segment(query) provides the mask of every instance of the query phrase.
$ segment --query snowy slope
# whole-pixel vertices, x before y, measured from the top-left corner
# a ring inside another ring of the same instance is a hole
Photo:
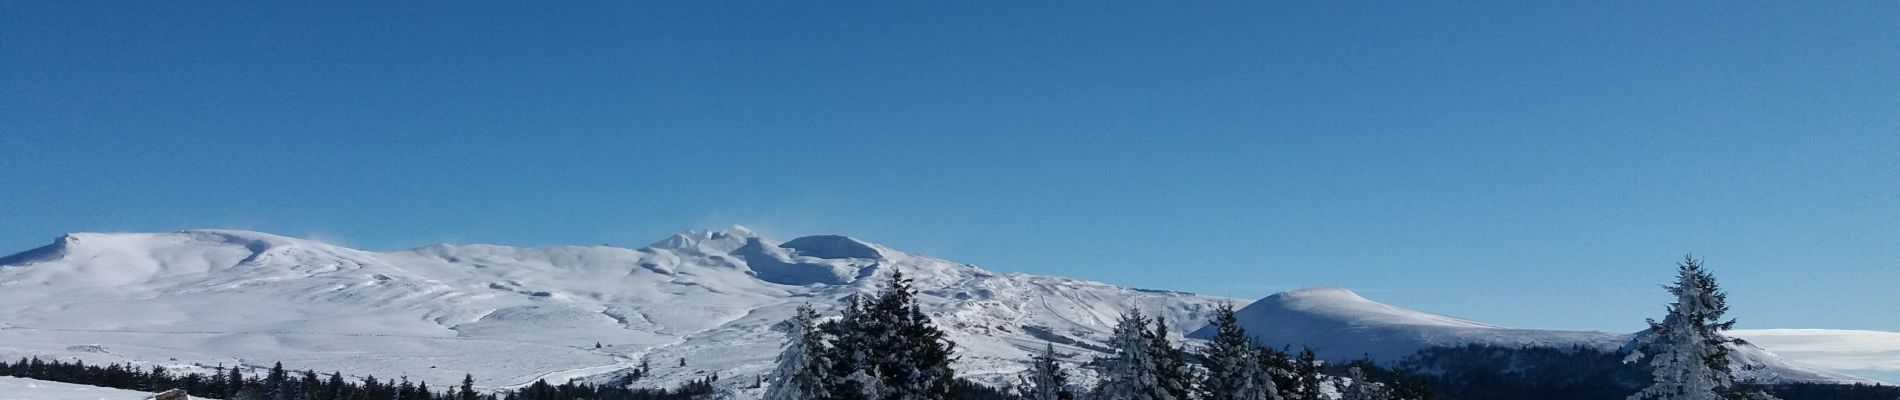
[[[238,365],[259,368],[280,360],[290,367],[446,382],[473,373],[483,387],[512,387],[543,379],[609,382],[647,359],[655,376],[639,385],[663,387],[718,372],[729,387],[745,387],[768,368],[784,335],[772,327],[803,303],[829,310],[845,296],[876,291],[894,269],[916,279],[924,307],[959,345],[959,372],[993,382],[1010,382],[1031,350],[1053,341],[1072,363],[1096,357],[1118,312],[1133,307],[1166,317],[1179,333],[1201,328],[1214,305],[1235,300],[1186,293],[1138,289],[1067,278],[995,272],[841,236],[808,236],[780,243],[740,227],[679,233],[639,249],[599,246],[522,247],[442,244],[400,251],[374,252],[255,232],[206,229],[171,233],[76,233],[60,237],[53,244],[0,259],[0,329],[0,357],[74,357],[97,363],[133,361],[185,369]],[[1267,344],[1311,344],[1324,357],[1343,359],[1364,355],[1390,360],[1432,345],[1487,344],[1619,347],[1630,335],[1612,333],[1521,330],[1379,304],[1342,289],[1305,289],[1278,294],[1241,309],[1242,320]],[[1781,379],[1850,380],[1843,375],[1782,360],[1750,346],[1736,354],[1748,365],[1767,365]]]
[[[12,377],[0,376],[0,400],[143,400],[152,397],[152,393],[48,381]]]
[[[1758,346],[1769,349],[1787,358],[1830,369],[1890,383],[1900,383],[1900,332],[1892,332],[1857,330],[1804,329],[1765,329],[1761,330],[1735,330],[1730,334]]]
[[[1178,332],[1197,328],[1215,304],[1232,300],[1176,292],[1143,290],[1064,278],[991,272],[972,266],[900,251],[842,236],[811,236],[778,243],[738,226],[724,230],[683,232],[641,249],[595,246],[524,248],[488,245],[435,245],[395,252],[362,251],[319,242],[247,231],[201,230],[170,233],[74,233],[50,245],[0,259],[0,339],[0,357],[76,357],[92,362],[138,361],[182,368],[240,365],[257,368],[280,360],[290,367],[445,382],[473,373],[484,387],[502,387],[579,378],[606,381],[649,359],[655,377],[641,385],[669,385],[717,371],[728,385],[750,385],[750,376],[765,372],[783,336],[770,328],[802,303],[829,309],[847,294],[874,292],[894,269],[916,279],[924,307],[960,346],[959,372],[1005,382],[1043,341],[1055,341],[1077,361],[1089,359],[1121,309],[1133,307],[1167,316]]]
[[[1383,362],[1396,361],[1429,347],[1479,344],[1507,347],[1542,346],[1564,348],[1580,346],[1611,350],[1623,348],[1633,340],[1634,335],[1602,332],[1516,329],[1393,306],[1369,300],[1349,290],[1334,288],[1308,288],[1278,293],[1236,311],[1243,327],[1259,341],[1270,346],[1311,346],[1321,358],[1342,361],[1367,356]],[[1744,376],[1770,381],[1868,382],[1860,378],[1802,363],[1789,361],[1754,345],[1743,345],[1732,354],[1738,365],[1762,368],[1743,372]],[[1212,336],[1211,329],[1204,328],[1188,336],[1202,338]]]

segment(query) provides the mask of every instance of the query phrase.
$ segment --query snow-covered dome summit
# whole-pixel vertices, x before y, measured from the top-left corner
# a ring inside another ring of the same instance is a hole
[[[1336,323],[1345,326],[1371,326],[1394,325],[1431,326],[1462,328],[1504,328],[1500,326],[1393,306],[1373,301],[1345,288],[1318,287],[1297,289],[1274,294],[1249,307],[1245,314],[1264,318],[1285,316],[1302,318],[1315,322]]]
[[[1552,347],[1559,348],[1588,347],[1612,351],[1621,349],[1633,340],[1635,335],[1609,332],[1519,329],[1421,311],[1381,303],[1344,288],[1302,288],[1274,294],[1236,311],[1240,324],[1260,343],[1272,347],[1311,347],[1320,357],[1338,362],[1367,356],[1381,362],[1396,362],[1425,349],[1441,346],[1485,345],[1505,347]],[[1856,382],[1858,378],[1785,361],[1757,347],[1744,344],[1731,354],[1737,365],[1758,366],[1763,380],[1824,381]],[[1214,329],[1210,326],[1191,333],[1189,337],[1212,338]]]
[[[657,249],[682,250],[693,250],[709,253],[728,253],[745,245],[752,239],[763,239],[761,235],[754,231],[741,225],[733,225],[724,229],[714,230],[691,230],[675,234],[649,245],[648,248]]]
[[[848,236],[836,235],[818,235],[797,238],[779,245],[779,247],[794,250],[800,255],[826,259],[846,259],[850,258],[871,259],[883,258],[884,253],[880,250],[880,246],[870,244]]]

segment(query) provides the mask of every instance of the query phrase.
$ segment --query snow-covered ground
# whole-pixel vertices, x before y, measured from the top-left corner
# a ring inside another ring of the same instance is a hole
[[[842,236],[814,236],[778,243],[737,226],[726,230],[682,232],[641,249],[595,246],[528,248],[486,245],[436,245],[394,252],[368,252],[319,242],[246,231],[206,230],[171,233],[77,233],[64,236],[51,245],[0,259],[0,351],[0,357],[77,357],[93,363],[132,361],[204,370],[217,365],[261,368],[280,361],[293,368],[425,380],[440,385],[473,373],[483,387],[513,387],[538,380],[611,379],[647,359],[654,377],[643,385],[670,385],[718,372],[724,383],[740,387],[767,370],[784,336],[772,327],[802,303],[828,310],[847,295],[876,291],[895,269],[916,280],[922,305],[959,345],[959,372],[999,382],[1011,380],[1030,350],[1052,340],[1076,362],[1089,359],[1121,309],[1136,307],[1168,316],[1177,331],[1196,329],[1216,303],[1234,300],[1175,292],[1136,289],[1065,278],[991,272],[972,266],[904,252]]]
[[[0,376],[0,400],[141,400],[151,397],[152,393],[39,380]]]
[[[1730,332],[1734,336],[1775,352],[1783,357],[1863,377],[1875,379],[1890,383],[1900,383],[1900,332],[1891,332],[1855,330],[1805,329],[1764,329],[1760,330],[1737,330]]]
[[[443,244],[381,253],[249,231],[201,230],[170,233],[76,233],[60,237],[53,244],[0,259],[0,335],[0,357],[81,358],[90,363],[128,362],[204,372],[217,365],[264,368],[279,360],[290,368],[428,381],[439,386],[473,373],[482,388],[514,387],[540,379],[608,381],[647,360],[653,375],[642,386],[668,386],[717,372],[725,386],[743,387],[768,370],[784,335],[773,327],[803,303],[828,311],[845,296],[876,291],[897,269],[916,280],[921,305],[958,345],[958,373],[997,383],[1012,382],[1031,352],[1052,341],[1069,362],[1081,363],[1098,355],[1117,314],[1130,307],[1166,317],[1177,333],[1201,329],[1215,305],[1243,301],[1171,291],[1139,289],[1068,278],[992,272],[970,265],[909,253],[843,236],[810,236],[779,243],[738,226],[724,230],[683,232],[640,249],[600,246],[521,247]],[[1282,293],[1242,309],[1251,329],[1265,339],[1311,344],[1328,358],[1405,354],[1427,345],[1470,343],[1617,346],[1629,336],[1615,333],[1520,330],[1378,304],[1345,290],[1317,289]],[[1750,349],[1751,360],[1786,364],[1787,378],[1834,378]]]

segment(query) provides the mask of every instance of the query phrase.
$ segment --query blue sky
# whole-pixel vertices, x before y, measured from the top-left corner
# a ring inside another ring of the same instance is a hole
[[[1900,26],[1900,2],[1215,2],[1194,4],[1071,2],[611,2],[603,4],[423,2],[248,4],[3,1],[0,9],[0,248],[24,251],[67,231],[164,231],[204,227],[245,228],[387,250],[440,242],[642,245],[676,231],[741,223],[780,238],[836,232],[986,267],[1252,298],[1300,286],[1350,286],[1377,300],[1514,326],[1629,331],[1662,312],[1672,263],[1687,252],[1704,257],[1729,287],[1740,326],[1900,329]]]

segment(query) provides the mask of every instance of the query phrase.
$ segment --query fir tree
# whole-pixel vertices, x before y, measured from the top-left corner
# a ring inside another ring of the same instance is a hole
[[[465,377],[459,389],[459,400],[478,400],[478,395],[474,389],[474,381],[471,374],[465,374]]]
[[[818,313],[808,305],[799,307],[791,319],[784,322],[788,334],[787,343],[777,360],[777,367],[771,375],[771,385],[764,398],[768,400],[830,399],[829,385],[832,371],[825,356],[827,352],[823,337],[817,326]]]
[[[871,354],[875,346],[873,342],[881,339],[873,334],[869,326],[875,322],[870,318],[866,303],[860,296],[853,295],[846,298],[840,319],[821,324],[821,331],[831,339],[826,361],[832,369],[828,391],[837,398],[843,400],[863,400],[878,399],[882,391],[881,382],[877,377]]]
[[[408,380],[406,376],[402,376],[400,383],[394,384],[395,389],[392,399],[397,400],[413,399],[416,387]]]
[[[241,372],[241,365],[239,366],[234,366],[230,368],[228,378],[226,384],[227,396],[234,398],[238,397],[238,393],[247,387],[246,382]]]
[[[334,400],[344,400],[350,398],[349,387],[343,378],[339,371],[333,371],[333,373],[326,381],[324,390],[329,394],[329,399]]]
[[[1741,392],[1733,389],[1736,383],[1728,361],[1729,348],[1736,340],[1725,336],[1722,332],[1731,329],[1735,321],[1722,319],[1728,310],[1725,293],[1721,291],[1713,276],[1694,258],[1686,257],[1679,265],[1676,283],[1665,288],[1677,298],[1667,309],[1667,313],[1661,322],[1650,319],[1651,330],[1642,340],[1641,347],[1627,358],[1626,363],[1648,357],[1653,379],[1651,385],[1627,398],[1631,400],[1717,400],[1767,395],[1758,391]]]
[[[264,397],[273,400],[291,400],[292,394],[288,388],[289,378],[281,362],[277,362],[269,372],[264,382],[264,388],[263,393]]]
[[[921,310],[915,301],[916,294],[909,279],[904,278],[901,271],[893,271],[890,283],[870,306],[868,315],[870,322],[858,325],[868,330],[862,334],[872,340],[872,358],[876,374],[882,385],[881,399],[892,400],[946,399],[950,397],[956,379],[950,365],[954,358],[954,346]]]
[[[316,373],[311,370],[305,370],[295,386],[294,395],[291,397],[296,400],[328,400],[330,399],[322,394],[322,382]]]
[[[1068,373],[1063,370],[1051,343],[1045,343],[1045,350],[1039,355],[1032,358],[1028,377],[1024,379],[1025,386],[1022,391],[1026,396],[1028,400],[1074,400],[1074,395],[1068,387]]]
[[[1388,398],[1378,385],[1370,381],[1359,366],[1349,367],[1347,378],[1347,382],[1341,382],[1340,400],[1383,400]]]
[[[1323,378],[1321,374],[1321,363],[1317,360],[1316,353],[1309,347],[1303,346],[1302,350],[1293,362],[1295,373],[1298,378],[1298,384],[1289,391],[1298,395],[1297,399],[1304,400],[1318,400],[1321,396],[1321,383]]]
[[[1159,380],[1159,371],[1147,329],[1147,320],[1138,310],[1130,310],[1118,319],[1109,344],[1115,354],[1106,363],[1100,395],[1104,400],[1186,400],[1176,398],[1166,391]]]
[[[1274,382],[1262,364],[1269,364],[1260,356],[1271,351],[1259,349],[1239,325],[1235,311],[1230,304],[1221,304],[1217,308],[1211,325],[1215,327],[1215,337],[1201,352],[1205,373],[1200,386],[1200,398],[1206,400],[1263,400],[1279,398]]]
[[[1155,360],[1157,381],[1170,397],[1177,399],[1189,399],[1194,393],[1194,383],[1199,380],[1187,362],[1185,351],[1170,341],[1165,317],[1158,316],[1154,319],[1153,330],[1146,335],[1150,346],[1149,350]]]

